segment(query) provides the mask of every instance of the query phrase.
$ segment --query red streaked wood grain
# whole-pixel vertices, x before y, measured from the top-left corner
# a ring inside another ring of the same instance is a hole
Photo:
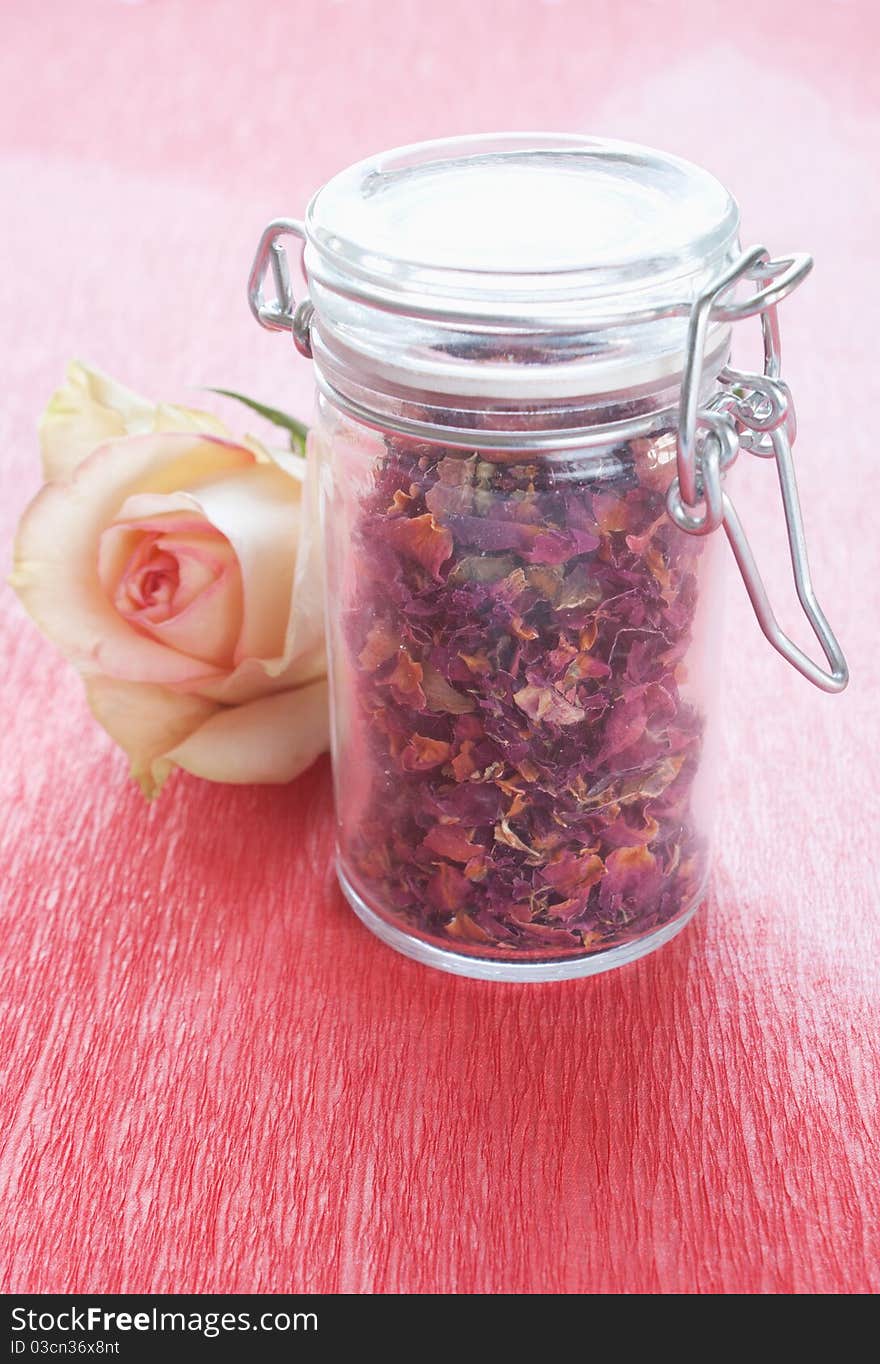
[[[425,26],[403,2],[265,4],[259,42],[247,7],[215,0],[212,23],[184,0],[98,7],[61,1],[10,16],[0,54],[0,177],[7,265],[0,273],[0,313],[7,335],[0,423],[3,543],[38,480],[33,420],[75,352],[158,397],[204,403],[194,385],[220,383],[307,412],[308,372],[281,339],[256,332],[243,301],[248,258],[264,220],[301,211],[318,181],[379,145],[500,124],[590,129],[654,142],[713,166],[741,196],[752,235],[776,249],[813,248],[817,275],[784,310],[786,365],[799,399],[801,483],[818,589],[850,654],[854,685],[842,699],[821,697],[770,654],[735,583],[730,588],[718,863],[708,910],[662,953],[609,976],[551,986],[496,985],[441,976],[395,956],[370,937],[346,908],[331,876],[332,815],[326,762],[289,789],[221,789],[181,777],[151,809],[126,782],[123,760],[91,722],[78,683],[4,590],[0,789],[0,1289],[416,1292],[863,1292],[880,1290],[880,970],[877,465],[875,323],[864,280],[874,278],[880,192],[867,174],[879,137],[873,8],[743,4],[734,35],[722,4],[645,6],[606,16],[602,6],[447,2]],[[737,496],[787,623],[794,623],[771,470],[754,460],[737,472]]]

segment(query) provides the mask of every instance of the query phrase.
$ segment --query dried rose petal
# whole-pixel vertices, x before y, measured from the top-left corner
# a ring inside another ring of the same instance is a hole
[[[487,655],[481,651],[473,654],[459,653],[458,657],[466,666],[469,672],[477,674],[488,675],[492,670],[490,661]]]
[[[445,926],[445,930],[452,938],[466,942],[484,944],[492,944],[492,936],[472,919],[468,915],[459,913],[454,916]]]
[[[523,571],[527,585],[553,605],[558,606],[564,589],[562,573],[558,567],[542,565],[531,565]],[[573,572],[578,573],[580,565]]]
[[[440,863],[426,884],[426,895],[429,903],[439,911],[453,912],[462,908],[470,897],[472,885],[458,869],[447,863]]]
[[[693,901],[705,874],[705,850],[690,803],[704,723],[685,689],[703,543],[676,530],[665,513],[665,495],[675,467],[675,437],[664,435],[610,452],[595,483],[556,472],[552,461],[514,464],[389,436],[351,532],[355,577],[343,631],[351,655],[359,724],[350,725],[359,772],[358,805],[343,809],[344,853],[372,903],[403,927],[441,946],[475,955],[533,960],[586,955],[655,931]]]
[[[495,583],[507,577],[516,567],[515,561],[511,556],[495,555],[482,555],[478,556],[466,556],[458,561],[449,574],[448,581],[452,583],[470,582],[485,583]]]
[[[437,855],[446,857],[455,862],[467,863],[484,850],[471,841],[474,830],[468,830],[456,825],[437,825],[430,829],[423,842],[423,846]]]
[[[426,698],[422,686],[423,670],[421,664],[414,661],[406,650],[401,650],[395,668],[387,680],[393,691],[395,699],[418,709],[425,708]]]
[[[465,740],[459,752],[452,761],[451,765],[457,781],[467,781],[479,770],[479,764],[474,756],[474,743],[470,740]]]
[[[577,853],[567,850],[550,860],[542,869],[542,880],[566,896],[587,891],[605,875],[605,865],[600,857],[591,852]]]
[[[627,848],[650,844],[657,836],[660,831],[659,822],[651,816],[647,817],[642,827],[636,828],[621,815],[606,826],[602,832],[603,843],[612,848]]]
[[[405,514],[410,508],[415,500],[411,493],[405,492],[401,489],[395,489],[391,504],[388,509],[388,515]]]
[[[586,564],[581,562],[567,573],[560,587],[556,604],[560,610],[571,610],[588,605],[595,609],[601,601],[603,594],[601,585],[597,578],[591,575]]]
[[[563,564],[578,555],[585,554],[596,548],[600,542],[598,537],[586,531],[576,530],[559,531],[549,530],[537,535],[525,556],[529,562],[547,565]]]
[[[402,765],[409,772],[426,771],[444,764],[450,756],[450,745],[447,741],[433,739],[416,733],[412,737],[402,755]]]
[[[361,667],[374,671],[397,654],[401,643],[386,623],[372,627],[368,633],[365,644],[358,656],[358,661]]]
[[[403,555],[419,563],[436,578],[440,577],[439,569],[450,557],[453,551],[453,540],[449,531],[439,526],[433,515],[429,514],[410,518],[402,517],[388,520],[385,532],[386,541]]]
[[[476,704],[472,698],[458,691],[449,685],[440,672],[428,662],[423,669],[422,685],[428,708],[433,711],[439,711],[451,714],[464,714],[475,710]]]
[[[644,844],[634,847],[616,849],[605,859],[605,875],[600,886],[599,903],[603,909],[627,909],[644,894],[646,885],[655,890],[661,878],[661,870],[654,856]]]
[[[575,724],[585,719],[585,710],[569,702],[554,688],[528,685],[514,694],[513,699],[518,708],[534,720],[548,724],[563,725]]]
[[[496,826],[494,830],[495,841],[524,854],[529,862],[539,862],[543,859],[512,830],[508,822],[506,815]]]

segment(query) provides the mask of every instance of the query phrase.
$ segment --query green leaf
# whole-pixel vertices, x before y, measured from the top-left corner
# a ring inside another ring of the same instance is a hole
[[[242,403],[271,423],[288,431],[290,447],[293,453],[304,456],[308,427],[303,423],[289,414],[234,391],[218,387],[207,390]]]

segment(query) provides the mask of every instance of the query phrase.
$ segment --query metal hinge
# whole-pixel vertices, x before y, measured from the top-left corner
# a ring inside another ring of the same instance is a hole
[[[811,579],[792,453],[797,426],[791,392],[780,377],[781,357],[777,305],[810,273],[812,258],[802,255],[774,261],[761,245],[747,251],[695,301],[690,316],[681,393],[676,476],[670,487],[667,502],[669,516],[686,534],[705,535],[723,525],[761,629],[774,648],[815,685],[828,692],[841,692],[848,683],[848,668],[840,646],[816,598]],[[723,475],[743,450],[776,462],[797,597],[830,666],[826,671],[799,648],[779,627],[742,523],[725,488]],[[721,391],[702,409],[698,403],[707,331],[711,321],[735,321],[757,314],[761,319],[764,344],[764,374],[742,373],[728,367],[720,373]],[[744,300],[721,302],[722,296],[743,280],[755,281],[758,290]]]
[[[260,239],[248,280],[248,297],[252,313],[260,325],[268,329],[289,331],[299,352],[309,359],[312,354],[310,330],[314,308],[308,296],[296,306],[293,294],[286,251],[279,239],[285,236],[294,237],[305,243],[305,230],[302,221],[289,219],[276,219],[267,226]],[[271,267],[275,289],[275,298],[268,302],[264,299],[263,285],[268,267]]]

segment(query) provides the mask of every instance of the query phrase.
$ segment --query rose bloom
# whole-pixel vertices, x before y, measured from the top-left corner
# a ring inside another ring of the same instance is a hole
[[[212,415],[183,408],[152,404],[76,362],[42,418],[40,429],[45,485],[21,518],[11,585],[41,628],[83,674],[91,711],[131,759],[132,774],[151,797],[175,765],[210,780],[230,782],[288,782],[327,748],[328,726],[317,518],[310,458],[271,454],[250,437],[242,444]]]

